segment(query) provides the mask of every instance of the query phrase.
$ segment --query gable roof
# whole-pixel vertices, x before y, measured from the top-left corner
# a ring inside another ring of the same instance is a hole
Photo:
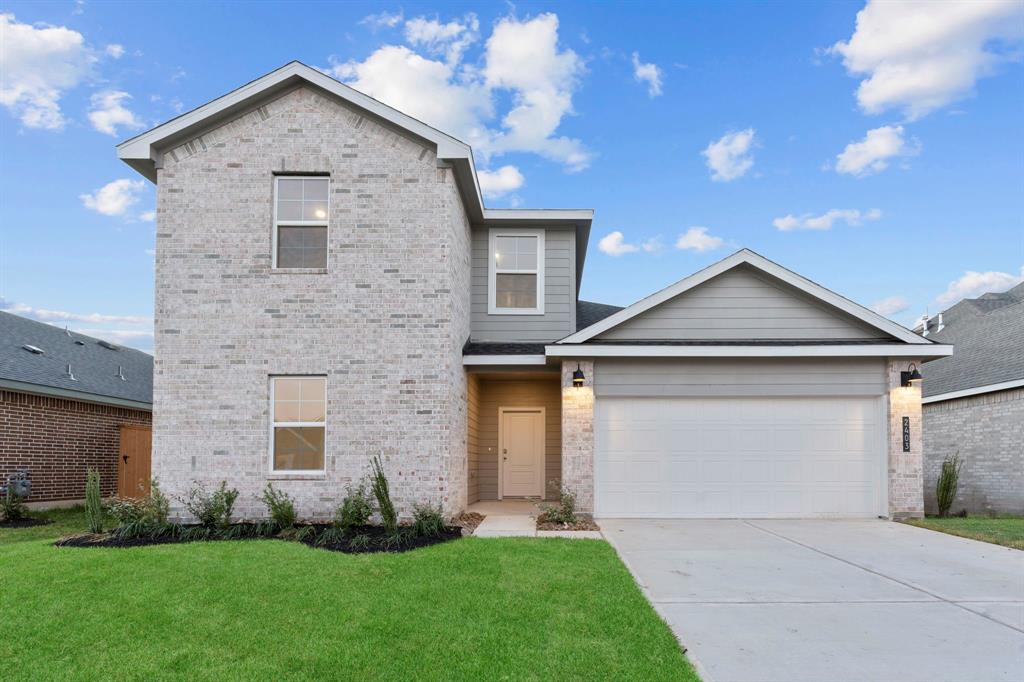
[[[0,312],[0,387],[82,400],[148,409],[152,406],[153,357],[141,351],[116,345],[91,337],[5,312]],[[40,354],[27,349],[26,345],[44,351]],[[66,374],[69,363],[75,379]],[[118,377],[119,366],[124,379]]]
[[[744,264],[761,271],[790,285],[827,305],[831,306],[904,343],[918,345],[933,345],[932,341],[921,337],[909,330],[763,257],[748,249],[742,249],[716,263],[589,326],[560,340],[556,344],[579,344],[593,339],[598,335],[631,319],[727,271]]]
[[[621,306],[617,306],[581,300],[578,299],[576,307],[576,330],[579,331],[594,324],[623,309]]]
[[[955,343],[956,355],[931,361],[922,370],[924,377],[922,390],[924,398],[1011,382],[1024,379],[1024,282],[1004,293],[989,293],[974,299],[964,299],[942,313],[942,325],[940,330],[937,316],[929,320],[929,339],[939,343]]]

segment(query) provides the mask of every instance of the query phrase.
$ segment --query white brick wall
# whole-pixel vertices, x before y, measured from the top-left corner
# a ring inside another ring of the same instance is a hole
[[[577,367],[577,361],[563,360],[561,373],[562,407],[562,486],[577,494],[577,507],[580,512],[593,513],[594,509],[594,397],[593,389],[594,371],[594,361],[580,361],[578,365],[585,375],[585,386],[578,388],[572,386],[572,376]]]
[[[406,512],[413,501],[444,501],[447,512],[458,511],[465,499],[465,382],[460,350],[468,334],[469,227],[450,171],[437,168],[433,150],[361,115],[360,111],[303,87],[169,152],[159,173],[156,272],[156,359],[154,383],[154,471],[170,494],[182,495],[193,479],[212,485],[223,479],[241,491],[238,512],[250,518],[266,513],[256,498],[269,479],[269,376],[277,374],[327,374],[327,474],[302,480],[275,480],[275,484],[296,497],[302,517],[326,517],[340,501],[344,485],[362,474],[371,455],[382,454],[398,506]],[[328,271],[298,274],[271,270],[272,192],[274,171],[331,173],[332,184]]]
[[[888,398],[888,431],[889,455],[888,459],[889,515],[895,518],[920,517],[925,513],[922,492],[923,478],[922,455],[923,448],[922,433],[923,426],[921,400],[921,391],[918,386],[900,387],[901,373],[914,363],[920,368],[921,360],[890,359],[887,364]],[[902,420],[905,416],[910,418],[910,452],[903,452],[903,435]]]

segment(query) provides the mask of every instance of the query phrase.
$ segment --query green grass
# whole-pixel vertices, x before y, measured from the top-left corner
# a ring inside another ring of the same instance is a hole
[[[909,519],[905,522],[919,527],[1018,549],[1024,551],[1024,517],[1000,515],[994,517],[982,516],[962,518],[956,517],[945,518],[929,517],[922,519]]]
[[[610,546],[601,541],[517,538],[466,539],[396,555],[343,555],[276,540],[179,544],[128,549],[56,548],[50,544],[57,535],[85,527],[81,510],[55,513],[59,525],[0,531],[0,650],[5,680],[96,679],[276,679],[280,678],[478,680],[698,680],[666,625],[657,617]]]
[[[49,525],[20,528],[0,528],[0,547],[7,544],[42,539],[55,539],[61,536],[76,533],[83,533],[87,531],[87,525],[84,508],[80,506],[68,509],[52,510],[45,512],[33,512],[29,515],[36,518],[47,518],[55,522]],[[114,523],[113,519],[107,517],[106,527],[111,527]]]

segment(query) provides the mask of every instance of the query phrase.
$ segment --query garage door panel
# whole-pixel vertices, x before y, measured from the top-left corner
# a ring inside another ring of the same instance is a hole
[[[603,516],[687,517],[736,517],[873,516],[884,508],[882,438],[879,415],[879,398],[633,398],[605,397],[597,399],[595,424],[596,512]]]

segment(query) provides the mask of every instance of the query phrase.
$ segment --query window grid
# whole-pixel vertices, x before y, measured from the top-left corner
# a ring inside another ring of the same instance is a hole
[[[302,268],[325,269],[327,265],[327,252],[330,205],[330,179],[324,176],[275,176],[273,213],[274,219],[272,254],[274,268]],[[282,228],[291,228],[288,238],[282,239]]]
[[[283,376],[271,378],[270,403],[271,414],[270,443],[270,473],[298,474],[323,473],[326,469],[326,378],[317,376]],[[278,455],[279,431],[281,436],[300,441],[311,451],[315,448],[319,449],[320,466],[316,468],[278,468]],[[312,437],[316,442],[310,442],[308,437]]]
[[[489,314],[543,314],[544,304],[544,279],[543,275],[544,237],[543,230],[530,230],[504,231],[495,230],[490,233],[489,244],[490,257],[489,272]],[[528,293],[523,286],[524,280],[533,277],[534,305],[529,307],[512,307],[499,305],[499,280],[506,287],[507,297],[514,298]]]

